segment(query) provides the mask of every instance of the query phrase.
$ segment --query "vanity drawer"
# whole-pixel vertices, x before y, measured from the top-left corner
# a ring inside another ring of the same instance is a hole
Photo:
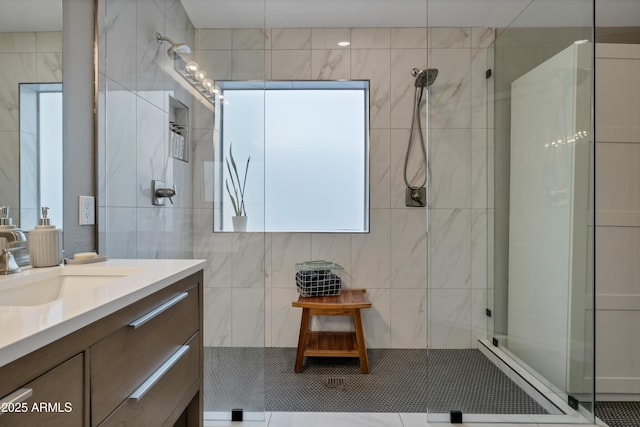
[[[91,377],[91,426],[97,425],[124,401],[172,355],[199,330],[199,313],[198,286],[194,286],[183,292],[178,291],[150,310],[136,313],[135,317],[128,318],[126,325],[92,346],[90,351]],[[180,395],[176,389],[175,396]]]
[[[60,427],[83,425],[83,359],[83,355],[79,354],[46,373],[7,396],[1,397],[3,403],[0,403],[0,426],[5,427],[37,426]]]
[[[178,408],[179,404],[185,401],[185,395],[190,399],[198,390],[201,359],[199,348],[199,337],[197,333],[193,338],[170,355],[152,375],[150,379],[146,380],[133,391],[119,408],[108,417],[99,427],[116,426],[120,427],[155,426],[173,425],[176,419],[170,419],[172,413],[176,418],[185,408]]]

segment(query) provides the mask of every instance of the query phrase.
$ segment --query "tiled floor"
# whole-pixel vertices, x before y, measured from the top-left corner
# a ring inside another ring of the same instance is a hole
[[[479,351],[473,349],[451,350],[429,350],[411,349],[368,349],[370,372],[365,376],[360,371],[358,359],[326,358],[306,358],[303,373],[293,372],[296,348],[218,348],[206,347],[204,357],[205,411],[229,411],[233,408],[242,408],[246,411],[292,412],[401,413],[447,413],[451,410],[459,410],[466,414],[543,414],[550,413],[533,399],[506,373],[500,369]],[[338,386],[328,385],[328,380],[339,380]]]
[[[262,421],[237,422],[225,421],[205,421],[204,427],[357,427],[442,427],[446,426],[491,427],[513,427],[517,426],[536,427],[576,427],[607,426],[603,423],[595,424],[588,423],[578,412],[567,407],[562,410],[572,415],[506,414],[502,415],[490,414],[464,414],[464,424],[450,424],[448,414],[400,413],[360,413],[338,412],[256,412],[246,415],[245,419],[251,417]],[[521,382],[533,385],[548,399],[556,405],[564,404],[559,397],[551,392],[544,393],[545,389],[532,378],[530,374],[515,365],[516,371],[510,372],[510,377],[514,376],[520,378]],[[502,360],[507,360],[509,366],[514,366],[505,355],[501,355]],[[489,356],[494,357],[493,353],[485,353]],[[217,414],[220,419],[224,414]],[[506,372],[512,369],[505,367]],[[216,418],[204,416],[208,418],[212,420]]]
[[[427,421],[427,414],[363,413],[308,413],[274,412],[265,414],[266,421],[244,422],[218,421],[205,421],[205,427],[340,427],[436,427],[453,426],[488,427],[492,426],[505,427],[525,426],[532,427],[536,426],[545,427],[571,427],[576,426],[585,427],[594,426],[593,424],[571,423],[570,419],[553,416],[546,421],[540,418],[533,419],[529,416],[511,416],[502,420],[492,415],[483,415],[469,416],[469,421],[462,424],[451,424],[447,422]]]

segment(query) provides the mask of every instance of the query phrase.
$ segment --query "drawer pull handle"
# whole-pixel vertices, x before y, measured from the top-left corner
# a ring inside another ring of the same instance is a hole
[[[187,292],[184,292],[177,295],[156,308],[127,325],[136,329],[140,327],[152,319],[176,304],[189,296]]]
[[[4,408],[5,407],[23,402],[32,396],[34,390],[30,388],[22,388],[6,396],[0,400],[0,407]],[[0,416],[4,414],[4,411],[0,411]]]
[[[183,345],[171,356],[146,380],[129,396],[129,398],[137,401],[143,398],[146,393],[172,368],[189,349],[189,345]]]

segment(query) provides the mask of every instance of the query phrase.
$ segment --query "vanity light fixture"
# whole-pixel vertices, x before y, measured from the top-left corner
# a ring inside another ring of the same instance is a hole
[[[206,72],[200,68],[199,64],[194,61],[185,62],[183,58],[179,56],[174,59],[173,64],[173,68],[182,78],[185,81],[213,106],[215,105],[215,96],[220,91],[216,88],[215,83],[212,79],[208,78]]]
[[[215,106],[215,95],[219,93],[213,80],[207,77],[206,71],[202,70],[197,62],[191,60],[191,50],[189,46],[183,43],[174,43],[171,39],[164,37],[159,33],[156,33],[156,39],[158,43],[167,42],[173,45],[167,52],[172,61],[172,67],[168,67],[168,71],[172,74],[177,73],[190,87],[184,86],[197,96],[200,95],[213,107]]]

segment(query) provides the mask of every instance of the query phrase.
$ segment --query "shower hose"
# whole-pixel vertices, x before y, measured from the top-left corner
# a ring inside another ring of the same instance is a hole
[[[422,152],[424,164],[428,172],[426,149],[422,129],[420,115],[420,104],[421,106],[424,91],[424,87],[416,87],[413,103],[413,114],[409,139],[404,164],[404,178],[406,186],[414,192],[425,186],[427,181],[427,173],[425,173],[421,184],[417,186],[413,186],[409,181],[408,172],[408,164],[412,147],[414,142],[414,133],[417,131],[419,138],[420,147]],[[417,123],[417,129],[416,126],[416,121]]]

